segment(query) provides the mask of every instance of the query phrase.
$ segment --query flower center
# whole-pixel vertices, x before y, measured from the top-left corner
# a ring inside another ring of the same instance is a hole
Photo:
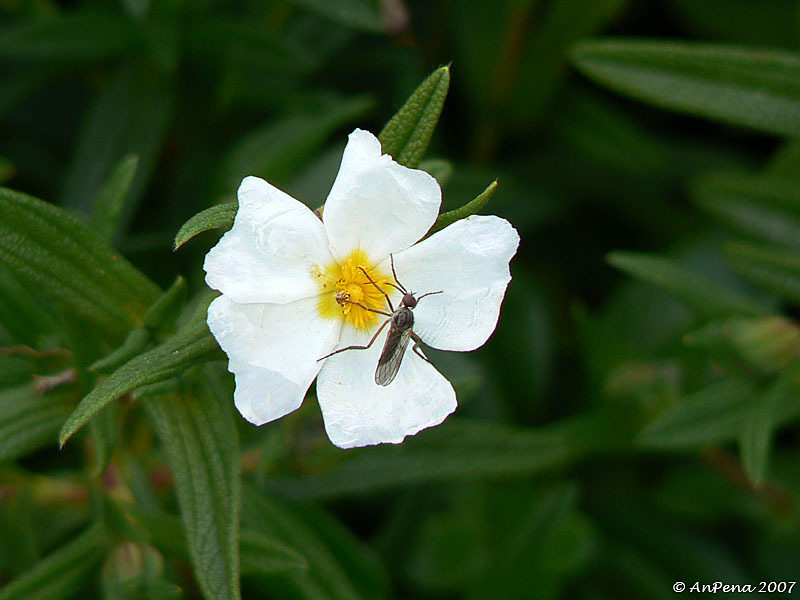
[[[371,325],[377,325],[379,315],[372,310],[389,311],[385,297],[381,290],[388,292],[392,289],[388,284],[389,278],[373,266],[366,253],[360,249],[356,249],[344,260],[332,263],[323,268],[318,268],[313,272],[321,287],[319,310],[322,316],[328,318],[339,318],[361,330]]]

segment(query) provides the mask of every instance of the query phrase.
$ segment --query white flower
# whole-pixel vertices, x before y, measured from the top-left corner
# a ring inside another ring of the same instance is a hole
[[[304,205],[258,177],[245,177],[238,191],[239,207],[233,227],[207,255],[204,266],[208,286],[223,292],[209,307],[207,324],[229,359],[229,370],[236,375],[235,405],[245,419],[260,426],[299,408],[312,381],[317,377],[317,395],[328,435],[335,445],[345,448],[388,442],[397,443],[425,428],[441,423],[457,406],[452,384],[409,346],[394,381],[383,387],[375,383],[376,366],[390,328],[386,326],[368,350],[348,350],[320,360],[338,348],[366,344],[387,317],[365,309],[389,311],[381,290],[385,290],[397,309],[403,294],[392,286],[391,255],[399,282],[418,297],[427,292],[443,292],[422,298],[414,311],[414,331],[427,345],[441,350],[470,351],[484,344],[496,327],[502,300],[510,279],[509,264],[520,238],[509,222],[495,216],[474,216],[457,222],[418,243],[436,221],[441,202],[441,190],[435,179],[424,171],[406,168],[381,153],[380,143],[371,133],[357,129],[350,136],[336,180],[325,203],[322,221]]]

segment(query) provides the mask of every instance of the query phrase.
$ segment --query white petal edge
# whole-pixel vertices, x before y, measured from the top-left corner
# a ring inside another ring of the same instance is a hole
[[[339,172],[326,202],[323,217],[333,256],[340,260],[347,257],[355,248],[363,249],[374,262],[380,262],[390,254],[409,247],[424,236],[436,220],[441,203],[441,189],[434,177],[423,171],[402,166],[393,161],[390,155],[382,155],[379,140],[369,132],[357,129],[350,136],[344,152]]]
[[[255,177],[245,177],[238,190],[239,206],[233,227],[206,256],[204,266],[207,284],[239,303],[271,302],[284,303],[319,294],[319,286],[314,275],[315,267],[328,265],[332,261],[323,224],[306,206],[262,179]]]
[[[326,359],[317,381],[317,396],[323,415],[326,431],[332,443],[341,448],[348,448],[385,443],[401,443],[406,436],[413,435],[426,428],[440,424],[457,406],[455,391],[450,383],[430,364],[415,354],[409,346],[396,377],[388,386],[378,386],[374,380],[375,369],[388,331],[388,325],[369,350],[349,350]],[[365,345],[373,332],[355,332],[351,330],[344,335],[339,347],[355,344]]]
[[[506,289],[511,279],[509,263],[516,252],[520,239],[516,230],[504,219],[494,216],[472,216],[456,222],[409,249],[394,255],[394,263],[399,281],[418,297],[425,293],[442,290],[442,293],[422,298],[415,310],[415,331],[427,345],[437,349],[455,351],[470,351],[482,346],[495,330]],[[381,268],[389,268],[387,263]]]
[[[317,298],[305,299],[286,304],[239,304],[222,295],[210,304],[208,311],[209,328],[229,358],[229,370],[236,375],[236,391],[234,397],[237,408],[246,419],[259,425],[276,419],[299,407],[307,390],[323,364],[318,360],[334,349],[340,336],[341,322],[319,316]]]

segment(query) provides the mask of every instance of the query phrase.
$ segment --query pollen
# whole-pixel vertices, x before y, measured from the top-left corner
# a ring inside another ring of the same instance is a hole
[[[380,316],[375,310],[387,312],[389,308],[382,290],[388,293],[392,291],[389,277],[374,267],[365,251],[357,248],[346,258],[338,262],[334,262],[322,268],[316,267],[313,272],[320,286],[319,311],[322,316],[328,318],[338,318],[358,329],[363,329],[377,324]]]

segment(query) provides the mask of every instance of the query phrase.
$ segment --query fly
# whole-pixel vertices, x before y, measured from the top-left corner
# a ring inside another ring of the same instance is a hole
[[[379,358],[375,374],[375,381],[378,385],[387,386],[393,381],[399,370],[401,363],[410,340],[414,340],[412,350],[426,362],[431,362],[419,351],[420,337],[413,332],[414,316],[412,311],[424,296],[442,293],[442,291],[429,292],[417,297],[400,283],[397,277],[393,261],[394,256],[390,255],[391,268],[395,283],[388,284],[404,294],[399,305],[396,310],[388,294],[376,283],[362,267],[358,267],[368,280],[385,298],[391,312],[382,311],[368,308],[347,298],[337,299],[340,304],[347,303],[355,304],[365,310],[383,315],[388,317],[381,325],[367,344],[363,346],[354,345],[339,349],[319,359],[322,360],[336,354],[349,350],[365,350],[370,348],[387,324],[391,324],[387,338]]]

